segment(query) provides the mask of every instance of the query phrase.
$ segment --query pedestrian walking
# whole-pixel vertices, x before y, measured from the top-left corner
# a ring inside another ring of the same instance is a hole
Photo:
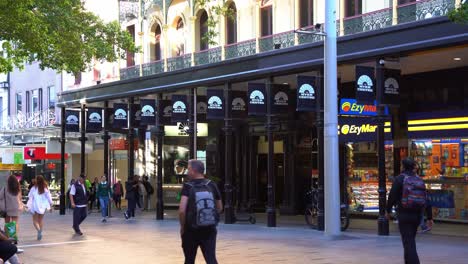
[[[419,264],[420,262],[417,252],[415,239],[421,220],[425,211],[428,219],[427,224],[431,229],[433,224],[432,217],[432,209],[427,200],[427,192],[423,180],[415,173],[416,167],[415,161],[411,158],[407,158],[402,161],[402,168],[403,172],[397,177],[395,179],[390,192],[387,205],[387,218],[390,219],[393,206],[395,206],[398,214],[398,223],[404,250],[404,256],[405,264]]]
[[[179,218],[181,226],[180,233],[182,241],[182,246],[185,257],[185,264],[191,264],[195,262],[198,247],[200,247],[204,256],[205,260],[207,264],[216,264],[216,241],[217,231],[216,227],[219,220],[219,216],[223,207],[219,190],[216,184],[204,177],[204,164],[198,160],[190,160],[188,164],[188,182],[184,183],[182,193],[179,209]]]
[[[82,236],[83,234],[80,228],[80,224],[86,219],[87,215],[87,201],[88,201],[87,197],[88,193],[86,190],[85,181],[86,177],[84,174],[80,174],[79,178],[71,188],[70,193],[70,199],[73,210],[74,210],[73,215],[73,228],[76,235]]]
[[[141,210],[142,207],[142,211],[145,211],[146,207],[144,206],[147,195],[146,187],[144,183],[141,179],[143,177],[139,177],[138,186],[138,206]]]
[[[97,177],[96,176],[93,182],[92,182],[90,187],[89,190],[88,200],[89,204],[89,213],[92,213],[93,208],[94,204],[97,200],[97,198],[96,194],[98,185],[99,185],[99,181]]]
[[[134,177],[126,182],[125,189],[126,187],[126,193],[125,197],[127,201],[128,205],[127,211],[124,214],[125,218],[128,219],[134,217],[135,217],[135,210],[137,201],[138,193],[138,180],[139,176],[135,175],[134,176]]]
[[[71,188],[75,183],[75,179],[71,179],[70,183],[68,187],[66,195],[67,201],[67,207],[68,209],[72,209],[71,204],[71,202],[69,198]]]
[[[8,178],[6,187],[4,187],[0,193],[0,211],[6,212],[5,219],[5,223],[4,230],[7,231],[8,230],[7,234],[10,238],[14,239],[15,244],[17,244],[19,228],[19,214],[23,209],[22,197],[21,193],[20,184],[16,176],[11,174]],[[17,251],[23,252],[22,248]]]
[[[123,196],[123,187],[121,181],[119,180],[118,182],[113,185],[113,198],[115,205],[118,210],[121,210],[121,200]]]
[[[28,195],[28,202],[27,206],[29,210],[33,216],[33,225],[37,231],[37,240],[42,240],[43,224],[44,215],[47,210],[52,211],[52,204],[53,204],[50,192],[49,191],[48,186],[42,175],[38,175],[36,178],[36,184],[30,191]]]
[[[112,191],[107,181],[107,177],[105,175],[101,176],[101,181],[98,186],[97,194],[100,204],[101,211],[102,217],[102,221],[103,223],[107,222],[106,217],[108,216],[108,212],[109,200],[111,199],[112,195]]]
[[[149,210],[150,208],[150,202],[151,196],[154,192],[154,188],[153,187],[149,181],[149,180],[148,176],[144,176],[143,179],[143,183],[145,187],[146,192],[146,196],[144,200],[144,210]]]

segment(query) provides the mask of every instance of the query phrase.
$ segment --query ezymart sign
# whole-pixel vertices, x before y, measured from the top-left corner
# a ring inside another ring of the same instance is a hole
[[[377,125],[366,124],[358,125],[350,125],[346,124],[342,126],[340,130],[340,133],[344,135],[353,134],[359,135],[367,133],[375,133],[377,128]]]
[[[349,142],[371,142],[377,140],[377,130],[378,126],[374,120],[368,118],[358,117],[347,117],[339,116],[339,126],[338,130],[340,142],[344,143]],[[392,135],[391,132],[391,125],[389,121],[387,121],[384,126],[385,136],[385,140],[391,140]]]
[[[360,104],[354,99],[347,99],[345,98],[340,100],[339,110],[339,114],[342,115],[363,116],[376,116],[378,111],[376,102],[375,101],[373,105],[364,104]],[[385,107],[385,115],[388,115],[388,107]]]

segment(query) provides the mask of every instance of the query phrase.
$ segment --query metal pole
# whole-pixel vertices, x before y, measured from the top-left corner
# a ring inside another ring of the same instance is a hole
[[[103,159],[104,161],[104,174],[107,178],[107,180],[109,183],[110,187],[112,187],[113,182],[110,176],[109,171],[109,138],[110,140],[109,131],[109,126],[108,115],[109,117],[108,101],[105,101],[104,106],[103,114],[104,126],[104,134],[102,138],[103,139],[104,149]],[[108,216],[111,217],[111,209],[112,205],[108,206]]]
[[[272,77],[268,77],[266,82],[267,114],[267,125],[266,125],[268,141],[268,162],[267,160],[268,167],[267,171],[268,175],[267,196],[267,210],[266,210],[268,222],[267,225],[269,227],[276,227],[276,219],[275,196],[275,190],[274,155],[274,140],[273,135],[272,112]]]
[[[164,220],[164,211],[163,190],[163,181],[162,177],[163,169],[163,161],[162,157],[163,153],[163,147],[164,127],[161,123],[160,114],[163,109],[161,105],[162,94],[158,94],[157,105],[158,113],[156,117],[156,126],[157,148],[157,197],[156,210],[157,214],[156,219],[159,220]]]
[[[194,89],[190,88],[189,89],[189,95],[188,99],[189,111],[188,115],[189,129],[187,133],[189,137],[189,159],[194,159],[195,157],[195,153],[194,155],[195,150],[194,145],[194,134],[193,136],[194,130],[194,115],[193,117],[194,111],[194,101],[192,100],[194,95]]]
[[[65,186],[65,145],[66,141],[65,136],[65,128],[66,118],[65,107],[61,107],[61,136],[60,140],[61,146],[61,156],[60,173],[61,177],[60,182],[60,215],[65,215],[66,211]]]
[[[85,104],[82,104],[81,107],[81,120],[80,118],[81,124],[81,135],[80,139],[81,143],[81,152],[80,161],[81,167],[80,172],[81,174],[85,174],[85,152],[86,132],[85,124],[86,120],[86,113]]]
[[[318,139],[317,146],[318,176],[318,218],[317,229],[321,231],[325,229],[324,199],[324,131],[323,108],[323,98],[322,94],[323,70],[321,70],[320,75],[316,80],[316,84],[318,93],[317,94],[318,98],[317,103],[317,122],[316,120],[317,128],[317,135]]]
[[[224,163],[225,171],[225,193],[226,197],[225,206],[225,224],[233,224],[235,221],[234,209],[232,203],[233,198],[232,177],[232,170],[233,172],[232,163],[232,149],[233,145],[232,142],[233,132],[231,110],[228,102],[230,102],[230,91],[232,87],[231,83],[225,83],[224,87],[225,107],[225,122],[224,126],[225,138],[225,165]]]
[[[385,163],[385,135],[384,126],[385,124],[384,105],[381,104],[384,90],[384,77],[383,70],[384,65],[380,62],[384,61],[379,59],[377,61],[376,73],[377,91],[378,108],[377,125],[378,125],[377,130],[378,158],[379,186],[378,192],[379,194],[379,206],[378,229],[378,235],[385,236],[389,236],[389,222],[385,216],[386,202],[386,186]]]
[[[134,140],[135,134],[133,126],[134,120],[134,113],[133,109],[134,99],[133,97],[130,97],[128,107],[128,159],[128,178],[129,180],[133,178],[134,174]]]
[[[325,43],[324,65],[325,69],[324,118],[324,165],[325,187],[324,191],[325,197],[325,233],[329,236],[337,236],[341,234],[340,221],[340,193],[339,170],[337,163],[339,159],[339,151],[337,127],[338,126],[337,83],[337,43],[336,20],[336,1],[325,1],[325,28],[326,32]]]
[[[193,103],[194,101],[193,110],[193,118],[194,122],[193,129],[194,129],[193,134],[193,151],[194,149],[193,158],[196,159],[197,159],[197,134],[198,136],[197,129],[197,88],[194,88],[193,91]]]

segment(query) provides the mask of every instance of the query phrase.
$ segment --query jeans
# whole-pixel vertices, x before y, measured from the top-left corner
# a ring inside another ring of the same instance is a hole
[[[184,252],[185,258],[185,264],[194,264],[199,245],[204,257],[207,264],[217,264],[216,255],[216,240],[217,232],[216,228],[208,228],[210,229],[193,230],[187,229],[182,236],[182,247]]]
[[[417,253],[415,237],[416,237],[418,227],[421,221],[421,213],[404,213],[400,212],[398,216],[398,223],[400,231],[402,241],[404,249],[404,256],[405,264],[420,264],[419,258]]]
[[[130,217],[135,217],[136,200],[137,199],[127,199],[128,201],[128,205],[127,212],[126,212],[129,218]]]
[[[76,232],[81,232],[79,227],[82,222],[86,219],[87,215],[87,208],[85,207],[75,207],[73,211],[73,228],[75,231]]]
[[[101,210],[102,217],[105,218],[107,215],[108,217],[108,212],[109,198],[107,197],[99,197],[99,199]]]

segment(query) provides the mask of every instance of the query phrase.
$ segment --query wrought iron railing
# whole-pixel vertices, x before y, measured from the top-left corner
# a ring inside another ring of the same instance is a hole
[[[222,57],[221,55],[222,51],[221,47],[217,47],[210,49],[201,51],[194,54],[195,65],[200,65],[218,62],[221,61]]]
[[[259,39],[259,48],[260,52],[262,52],[274,50],[278,49],[291,47],[294,46],[294,31],[287,31],[289,32],[284,32],[277,34],[266,36]]]
[[[139,7],[139,5],[138,0],[122,0],[120,1],[119,2],[119,18],[120,22],[129,21],[138,17]]]
[[[162,60],[157,60],[159,61],[155,61],[148,63],[142,65],[143,75],[144,76],[152,75],[155,74],[159,73],[164,72],[164,61]]]
[[[51,108],[46,110],[29,113],[24,113],[20,112],[16,115],[7,117],[6,122],[3,122],[0,128],[1,131],[14,131],[23,129],[27,129],[42,128],[49,127],[54,125],[56,121],[55,108]]]
[[[185,54],[185,55],[169,58],[167,60],[167,70],[169,71],[173,71],[187,68],[191,67],[191,54]]]
[[[393,15],[392,8],[388,8],[361,15],[347,18],[344,19],[344,34],[346,35],[358,33],[368,31],[375,30],[391,26],[392,22]]]
[[[225,46],[225,58],[228,59],[247,56],[252,55],[256,53],[256,40],[254,39],[253,39],[245,41],[239,42]]]
[[[120,79],[123,80],[139,77],[140,76],[140,72],[139,65],[135,66],[133,66],[126,68],[124,68],[120,69]]]
[[[422,20],[434,17],[443,16],[447,15],[449,12],[455,8],[455,0],[423,0],[414,2],[407,4],[398,6],[398,24]]]

